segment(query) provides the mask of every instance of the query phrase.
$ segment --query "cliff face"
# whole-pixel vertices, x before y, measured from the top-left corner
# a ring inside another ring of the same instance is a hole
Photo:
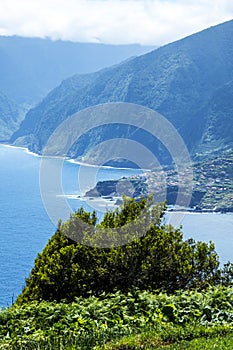
[[[38,103],[47,94],[63,80],[77,73],[82,74],[89,73],[120,62],[132,56],[141,54],[153,49],[153,47],[136,45],[109,45],[89,43],[80,43],[68,41],[44,39],[40,38],[30,38],[15,36],[0,36],[0,90],[4,91],[10,99],[14,100],[18,103]]]
[[[19,111],[17,107],[14,103],[14,102],[9,99],[6,95],[0,92],[0,141],[5,141],[9,140],[13,132],[19,127],[20,115]]]
[[[0,141],[7,141],[18,128],[20,123],[28,110],[37,104],[53,89],[65,79],[77,73],[82,74],[89,73],[120,62],[131,57],[150,51],[154,47],[135,45],[106,45],[90,43],[76,43],[68,41],[55,41],[48,39],[19,37],[17,36],[0,36],[0,137]],[[17,144],[22,145],[37,144],[38,139],[34,132],[31,135],[29,125],[23,123],[21,127],[27,136]],[[40,120],[39,114],[33,122],[34,127]],[[20,111],[20,119],[15,122],[17,111]],[[35,151],[39,151],[39,147],[34,149]],[[69,88],[73,89],[72,83]]]
[[[225,148],[230,148],[233,144],[233,135],[230,131],[233,125],[231,100],[231,95],[233,76],[233,21],[229,21],[163,47],[114,67],[106,69],[90,75],[79,75],[65,81],[53,91],[35,108],[29,111],[24,122],[19,130],[12,138],[13,143],[20,137],[22,142],[32,150],[41,152],[51,134],[60,123],[76,112],[91,106],[102,103],[119,101],[134,103],[148,107],[161,113],[172,123],[182,136],[191,154],[202,153],[208,157],[210,153],[215,151],[220,152]],[[114,129],[101,127],[86,134],[77,141],[68,155],[73,158],[77,158],[87,154],[88,150],[100,142],[115,137],[133,137],[135,130]],[[161,161],[168,162],[160,147],[142,133],[138,133],[137,139],[149,149],[153,149],[156,156]],[[87,157],[87,162],[92,160]]]

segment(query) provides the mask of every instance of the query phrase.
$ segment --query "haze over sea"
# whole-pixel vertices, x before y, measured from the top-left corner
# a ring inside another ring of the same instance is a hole
[[[43,248],[56,229],[54,225],[50,220],[43,205],[40,193],[39,178],[39,171],[41,158],[24,151],[23,149],[0,145],[0,160],[1,164],[0,179],[0,218],[1,222],[0,245],[0,306],[4,307],[11,304],[22,290],[25,283],[25,279],[29,274],[36,256]],[[184,216],[182,223],[185,238],[193,237],[194,239],[206,241],[213,240],[216,245],[216,249],[220,257],[221,263],[225,263],[229,260],[233,261],[233,214],[205,214],[189,213]],[[78,173],[79,165],[69,162],[64,162],[63,171],[63,186],[65,194],[79,194],[77,177]],[[139,173],[140,170],[105,168],[100,169],[97,174],[96,180],[118,179],[124,176],[128,176]],[[69,200],[70,207],[74,210],[81,206],[89,210],[93,210],[82,199],[72,199],[72,195]],[[86,166],[85,169],[86,182],[93,181],[92,175],[93,175],[92,167]],[[56,162],[56,159],[51,159],[51,162]]]

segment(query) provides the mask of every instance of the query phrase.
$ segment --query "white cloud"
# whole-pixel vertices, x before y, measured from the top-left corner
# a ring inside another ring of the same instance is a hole
[[[47,36],[57,40],[59,38],[68,40],[79,41],[114,43],[133,43],[152,44],[159,45],[170,42],[218,23],[220,23],[233,18],[233,0],[110,0],[16,0],[0,0],[0,35],[7,35],[38,36],[43,37]]]

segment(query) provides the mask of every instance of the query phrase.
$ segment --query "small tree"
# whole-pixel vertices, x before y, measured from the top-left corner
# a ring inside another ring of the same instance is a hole
[[[60,224],[57,231],[47,244],[42,253],[36,258],[34,267],[31,272],[30,276],[26,281],[26,286],[16,303],[22,303],[31,300],[63,300],[71,301],[78,296],[87,296],[91,293],[97,295],[104,292],[108,293],[117,290],[125,292],[133,288],[144,289],[158,289],[170,292],[180,289],[195,288],[202,288],[210,284],[215,284],[223,282],[222,273],[219,269],[219,261],[213,243],[196,242],[192,239],[184,241],[181,230],[163,224],[163,217],[166,207],[165,203],[152,205],[152,197],[140,201],[124,198],[124,202],[121,208],[114,211],[106,213],[102,222],[97,225],[95,213],[90,214],[81,209],[74,213],[66,223]],[[224,281],[230,284],[233,278],[224,270]],[[116,246],[120,242],[127,242],[128,244]],[[106,242],[110,245],[101,248]]]

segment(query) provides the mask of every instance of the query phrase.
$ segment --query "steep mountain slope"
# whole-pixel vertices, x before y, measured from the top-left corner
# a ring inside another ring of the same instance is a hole
[[[26,38],[14,36],[10,37],[2,37],[0,39],[0,90],[4,91],[9,98],[13,99],[17,102],[32,103],[37,102],[64,79],[76,73],[88,73],[120,62],[132,56],[141,54],[150,51],[153,47],[145,47],[138,45],[107,45],[87,43],[77,43],[65,41],[53,41],[49,39],[31,38]]]
[[[144,55],[111,68],[89,75],[83,76],[77,75],[65,81],[53,91],[35,108],[30,110],[20,128],[12,138],[12,142],[25,145],[40,153],[49,136],[56,127],[71,114],[84,108],[100,103],[117,101],[130,102],[149,107],[163,114],[178,130],[192,153],[219,150],[231,146],[233,142],[233,135],[229,131],[233,124],[231,95],[233,76],[233,21],[229,21],[163,47]],[[98,139],[108,139],[113,135],[111,130],[103,129],[91,132],[87,137],[83,137],[77,145],[73,147],[72,157],[80,156],[80,148],[83,154],[91,146],[95,145],[98,133]],[[155,147],[155,153],[159,153],[159,147]],[[218,140],[217,145],[210,140]],[[219,131],[228,127],[226,132]],[[119,136],[125,131],[120,130]]]
[[[205,129],[199,147],[200,151],[210,152],[214,149],[216,150],[220,149],[224,146],[233,146],[233,135],[232,131],[233,125],[233,81],[228,82],[215,91],[206,111],[204,113],[204,119],[206,120]]]
[[[7,98],[4,94],[0,92],[0,141],[4,141],[9,139],[12,134],[12,131],[15,131],[19,126],[19,121],[20,115],[15,104]]]
[[[54,41],[47,39],[15,37],[0,37],[0,89],[10,100],[14,101],[14,105],[13,109],[18,108],[22,113],[22,118],[28,110],[42,99],[48,92],[59,84],[64,79],[77,73],[81,73],[92,72],[104,67],[114,64],[133,56],[150,51],[153,48],[149,46],[131,45],[107,45],[58,41]],[[10,119],[14,120],[14,114],[9,116],[10,110],[7,115],[0,115],[1,123],[1,136],[0,140],[8,140],[19,125],[12,124]]]

